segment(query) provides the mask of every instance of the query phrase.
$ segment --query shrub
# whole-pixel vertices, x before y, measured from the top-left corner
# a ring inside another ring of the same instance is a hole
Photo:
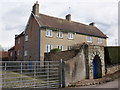
[[[62,49],[54,48],[53,50],[52,48],[50,52],[60,52],[61,50]]]

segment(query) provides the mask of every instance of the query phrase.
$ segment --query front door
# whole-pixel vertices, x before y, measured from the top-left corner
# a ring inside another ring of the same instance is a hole
[[[94,79],[101,78],[102,76],[101,61],[100,58],[97,54],[94,58],[93,63],[93,73]]]

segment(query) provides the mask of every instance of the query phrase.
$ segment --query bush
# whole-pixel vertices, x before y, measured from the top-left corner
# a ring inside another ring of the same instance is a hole
[[[50,52],[60,52],[61,50],[62,49],[54,48],[53,50],[52,48]]]

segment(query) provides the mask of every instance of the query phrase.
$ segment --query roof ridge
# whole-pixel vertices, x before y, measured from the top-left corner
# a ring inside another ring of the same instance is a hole
[[[52,16],[40,13],[38,14],[46,16],[53,18],[65,21],[71,23],[69,22],[80,24],[88,26],[91,26],[89,25],[78,22],[74,21],[69,21],[65,19]]]

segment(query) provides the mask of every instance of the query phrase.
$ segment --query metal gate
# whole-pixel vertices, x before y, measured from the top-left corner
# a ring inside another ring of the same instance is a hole
[[[2,68],[2,72],[1,70],[0,74],[3,76],[1,77],[0,78],[2,78],[2,88],[58,88],[62,87],[62,61],[43,61],[44,65],[40,66],[41,65],[40,63],[42,62],[38,61],[2,61],[2,65],[0,67]]]

